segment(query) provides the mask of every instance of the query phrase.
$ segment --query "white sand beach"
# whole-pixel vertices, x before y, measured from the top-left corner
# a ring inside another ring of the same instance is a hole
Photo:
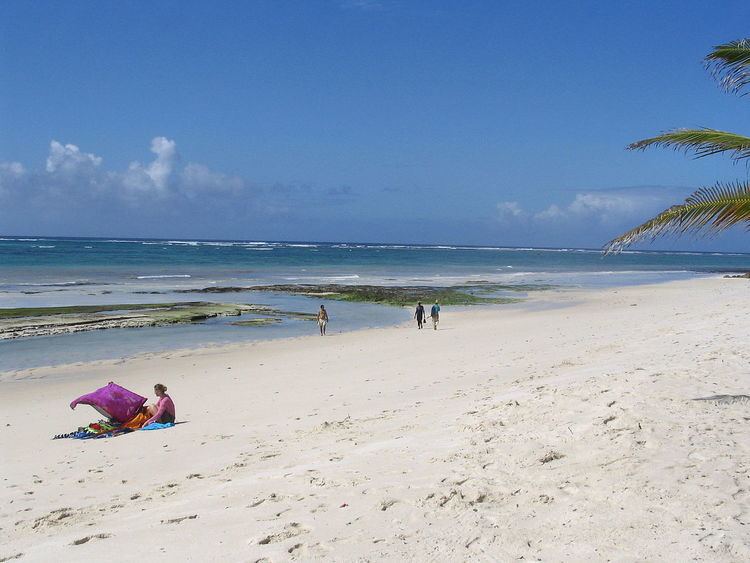
[[[719,395],[750,395],[748,280],[709,278],[660,285],[539,294],[540,305],[442,310],[440,330],[417,331],[413,325],[335,334],[335,310],[328,337],[307,337],[2,374],[0,381],[0,561],[432,561],[689,561],[750,561],[750,401],[746,399],[694,400]],[[69,401],[110,381],[149,396],[154,383],[166,383],[182,423],[171,429],[86,441],[49,439],[98,418],[86,405],[70,411]]]

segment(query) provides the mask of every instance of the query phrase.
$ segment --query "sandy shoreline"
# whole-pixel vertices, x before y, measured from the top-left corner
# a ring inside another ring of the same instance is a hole
[[[78,378],[85,377],[89,370],[139,360],[168,359],[175,355],[180,356],[185,354],[198,355],[205,353],[228,353],[272,341],[289,343],[310,338],[318,335],[318,323],[312,322],[306,334],[265,338],[254,340],[224,343],[209,343],[196,348],[182,347],[165,350],[144,352],[123,357],[115,357],[38,366],[16,369],[0,370],[0,382],[22,379],[47,379],[55,377]],[[475,313],[481,310],[493,310],[500,313],[518,310],[535,311],[571,306],[575,301],[575,295],[583,295],[602,290],[594,289],[584,291],[567,288],[558,288],[542,292],[529,294],[515,303],[497,304],[473,305],[449,306],[452,315],[467,313]],[[340,336],[344,333],[376,331],[375,327],[368,327],[344,330],[338,330],[338,322],[329,323],[329,336]],[[414,321],[400,321],[378,328],[386,330],[393,328],[411,328]],[[410,308],[404,308],[410,314],[414,311]],[[301,313],[291,313],[297,316]]]
[[[557,295],[564,308],[497,308],[444,313],[440,331],[418,331],[410,325],[350,332],[325,338],[305,337],[146,355],[134,358],[5,374],[0,382],[0,444],[3,485],[0,495],[0,560],[21,553],[19,561],[71,560],[138,559],[208,561],[361,560],[656,560],[750,560],[750,406],[746,400],[694,401],[705,396],[750,394],[746,333],[749,318],[746,280],[711,279]],[[84,442],[48,438],[96,418],[92,409],[68,410],[69,400],[111,380],[144,394],[158,381],[168,385],[183,423],[173,429]]]

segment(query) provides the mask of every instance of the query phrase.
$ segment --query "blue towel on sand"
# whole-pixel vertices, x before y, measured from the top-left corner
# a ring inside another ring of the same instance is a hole
[[[174,426],[174,423],[171,422],[167,423],[157,423],[155,422],[141,428],[141,430],[156,430],[170,428]]]

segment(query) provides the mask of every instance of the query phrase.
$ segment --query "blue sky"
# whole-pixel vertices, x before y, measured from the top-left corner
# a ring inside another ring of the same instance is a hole
[[[748,36],[747,2],[455,2],[376,0],[205,2],[32,2],[7,0],[0,9],[0,234],[22,234],[406,242],[599,247],[610,238],[704,184],[748,178],[748,168],[719,157],[697,160],[663,149],[634,154],[623,149],[629,142],[675,127],[706,126],[741,132],[750,132],[750,100],[721,92],[701,63],[713,45]],[[747,250],[748,237],[740,232],[710,240],[660,240],[654,247]]]

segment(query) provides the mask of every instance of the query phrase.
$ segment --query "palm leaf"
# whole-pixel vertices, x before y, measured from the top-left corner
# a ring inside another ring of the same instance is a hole
[[[678,129],[650,138],[638,141],[627,146],[628,150],[642,150],[648,147],[657,146],[672,147],[676,150],[683,150],[688,153],[692,152],[698,158],[724,152],[732,152],[731,157],[736,160],[750,157],[750,138],[737,134],[705,128],[698,129]]]
[[[636,242],[646,239],[653,240],[660,236],[669,235],[681,235],[688,231],[703,232],[709,234],[718,232],[740,223],[747,223],[750,229],[750,181],[746,182],[700,188],[688,197],[683,204],[673,206],[640,225],[617,237],[605,245],[604,254],[615,253]]]
[[[733,93],[737,93],[750,83],[750,40],[742,39],[717,46],[705,59],[706,65],[725,90]]]

